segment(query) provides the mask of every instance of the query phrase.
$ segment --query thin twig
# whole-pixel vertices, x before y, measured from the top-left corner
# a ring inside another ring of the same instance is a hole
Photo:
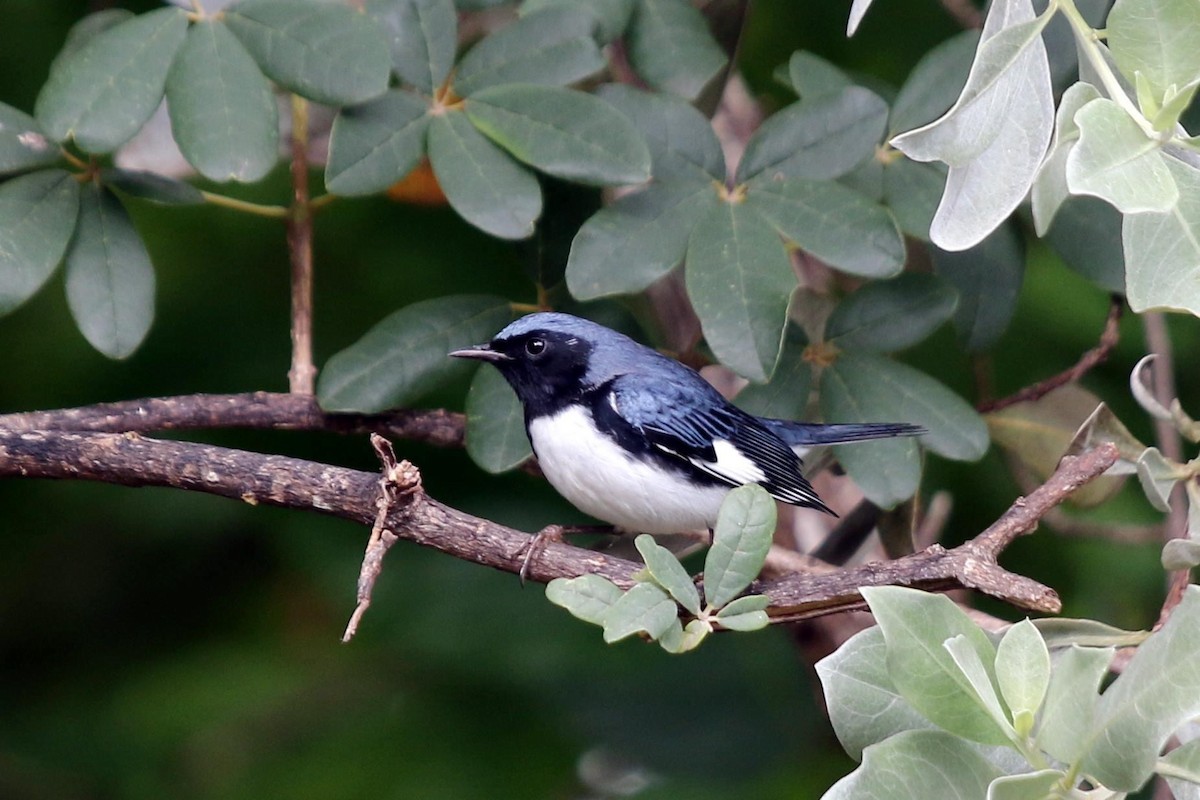
[[[1013,394],[1003,398],[983,402],[977,405],[977,410],[984,413],[997,411],[1022,402],[1037,400],[1059,387],[1078,380],[1094,367],[1105,360],[1119,341],[1119,322],[1123,312],[1124,302],[1120,296],[1113,294],[1103,331],[1097,345],[1085,352],[1074,366],[1052,377],[1026,387]]]
[[[291,97],[292,118],[291,155],[291,171],[293,198],[288,217],[287,239],[291,268],[291,332],[292,352],[291,367],[288,374],[290,392],[294,394],[314,395],[316,371],[313,359],[312,326],[313,308],[313,217],[310,205],[308,166],[308,101],[293,93]]]

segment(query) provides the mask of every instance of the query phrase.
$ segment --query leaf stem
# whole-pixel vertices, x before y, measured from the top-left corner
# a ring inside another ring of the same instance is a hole
[[[293,198],[287,214],[288,225],[287,238],[291,268],[291,330],[292,352],[291,367],[288,374],[290,392],[294,394],[314,395],[316,371],[312,351],[313,286],[313,234],[312,207],[310,199],[307,152],[308,142],[309,109],[307,100],[293,93],[291,97],[292,123],[291,148],[291,171]]]
[[[201,190],[201,194],[205,201],[214,205],[263,217],[279,219],[287,218],[289,211],[283,206],[259,204],[207,191]]]

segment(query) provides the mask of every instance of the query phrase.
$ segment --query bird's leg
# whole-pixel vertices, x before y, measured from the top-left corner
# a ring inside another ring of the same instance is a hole
[[[566,534],[611,534],[614,530],[612,526],[606,525],[588,525],[566,526],[553,524],[545,527],[531,536],[529,541],[517,552],[517,556],[524,552],[519,575],[521,586],[525,584],[529,569],[535,557],[539,556],[550,542],[562,543]]]

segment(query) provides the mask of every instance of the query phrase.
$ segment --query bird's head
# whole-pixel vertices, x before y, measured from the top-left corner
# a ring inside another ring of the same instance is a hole
[[[550,412],[578,398],[586,389],[596,385],[596,353],[611,349],[617,339],[633,343],[622,335],[587,320],[561,313],[542,312],[525,316],[505,327],[488,343],[453,351],[448,355],[491,362],[509,382],[528,411],[534,414]]]

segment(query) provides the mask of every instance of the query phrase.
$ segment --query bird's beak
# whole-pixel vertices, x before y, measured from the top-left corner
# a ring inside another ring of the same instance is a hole
[[[465,358],[482,360],[494,362],[507,361],[511,360],[511,357],[501,352],[492,349],[491,345],[486,343],[471,347],[457,350],[450,352],[449,356],[460,358]]]

